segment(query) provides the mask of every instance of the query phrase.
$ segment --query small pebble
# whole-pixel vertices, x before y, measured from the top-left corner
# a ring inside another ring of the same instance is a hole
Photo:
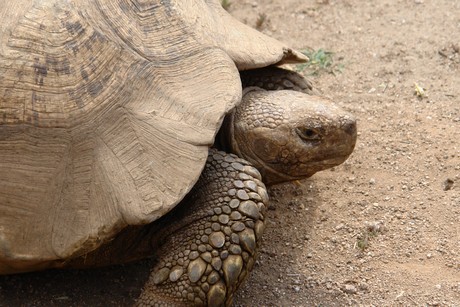
[[[454,181],[451,179],[449,178],[445,180],[443,184],[443,190],[446,191],[451,190],[454,184]]]
[[[355,286],[350,284],[346,284],[343,288],[342,290],[346,293],[351,294],[356,294],[357,292],[357,290]]]

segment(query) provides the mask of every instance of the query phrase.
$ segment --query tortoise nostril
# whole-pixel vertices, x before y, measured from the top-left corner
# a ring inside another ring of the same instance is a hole
[[[344,131],[351,136],[356,135],[357,131],[356,122],[356,120],[352,118],[346,118],[342,123],[341,127],[343,131]]]

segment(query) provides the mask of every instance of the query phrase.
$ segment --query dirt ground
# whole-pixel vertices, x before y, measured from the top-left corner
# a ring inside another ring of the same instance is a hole
[[[364,1],[354,0],[331,1],[326,0],[232,0],[228,9],[231,14],[250,25],[300,50],[321,48],[333,52],[333,74],[326,71],[310,77],[318,91],[358,117],[359,133],[357,147],[349,160],[339,167],[318,174],[297,184],[290,183],[273,187],[270,192],[272,199],[263,247],[253,273],[235,299],[235,306],[460,306],[460,5],[460,1],[398,0]],[[132,303],[147,275],[147,261],[136,264],[87,272],[76,271],[52,272],[0,277],[0,306],[124,306]]]

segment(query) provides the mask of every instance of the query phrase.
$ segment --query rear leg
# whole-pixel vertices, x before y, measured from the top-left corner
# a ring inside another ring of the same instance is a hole
[[[231,304],[234,292],[246,278],[253,266],[265,224],[265,206],[269,200],[259,172],[245,161],[233,155],[211,150],[206,166],[198,182],[186,198],[170,213],[159,221],[161,231],[168,234],[157,253],[159,260],[153,269],[150,277],[137,303],[141,306],[162,306],[166,305],[183,306],[197,305],[226,306]]]

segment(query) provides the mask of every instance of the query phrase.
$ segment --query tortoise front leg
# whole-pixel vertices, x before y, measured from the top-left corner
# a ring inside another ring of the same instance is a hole
[[[198,182],[186,198],[171,212],[160,221],[162,230],[169,234],[159,248],[158,259],[137,303],[140,306],[158,306],[162,305],[187,306],[194,305],[227,306],[231,304],[233,295],[252,269],[265,225],[265,209],[268,199],[267,193],[258,171],[243,160],[231,154],[211,150],[206,166]]]

